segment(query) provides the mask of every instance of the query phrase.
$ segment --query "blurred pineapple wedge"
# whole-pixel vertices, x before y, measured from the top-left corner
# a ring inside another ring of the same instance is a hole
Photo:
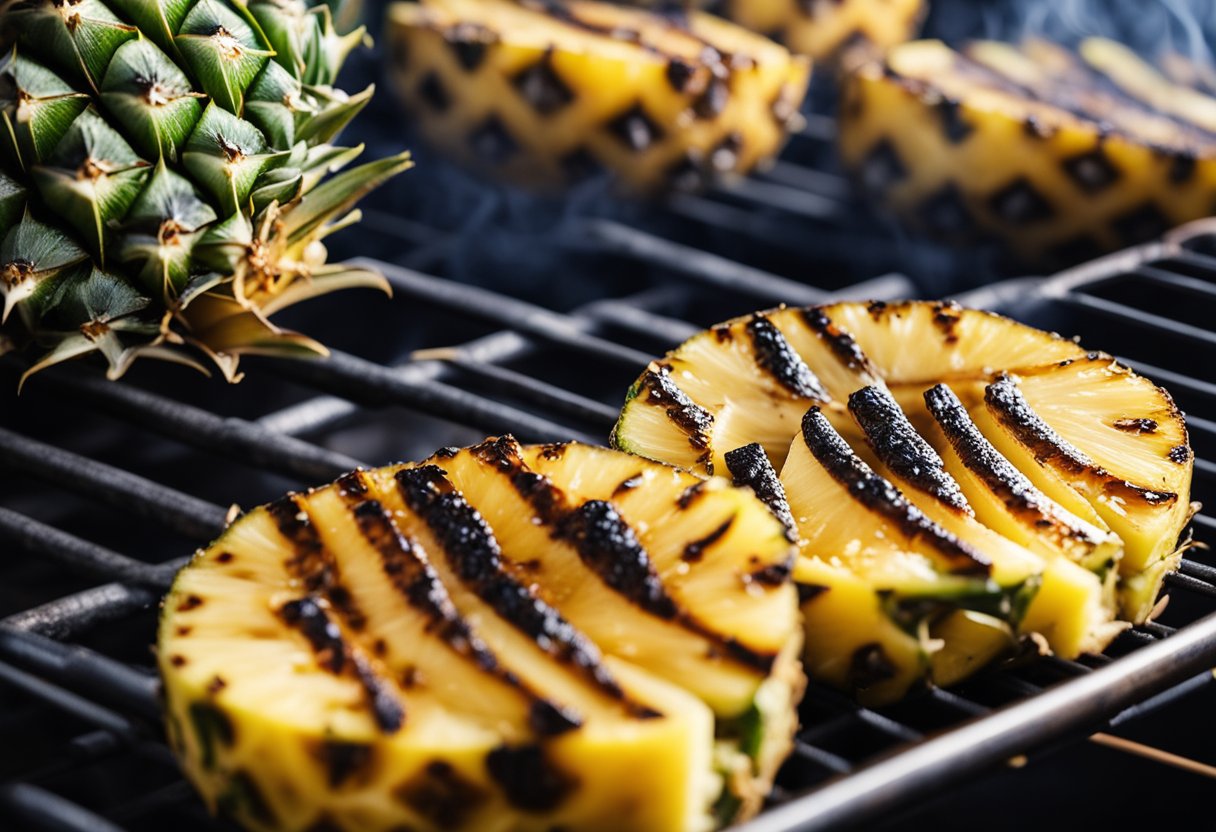
[[[182,571],[163,605],[158,648],[171,740],[190,778],[211,806],[251,829],[587,830],[710,830],[755,813],[791,746],[802,687],[800,614],[789,574],[794,550],[782,526],[750,492],[618,452],[572,444],[524,448],[505,436],[470,448],[443,450],[426,462],[351,473],[326,488],[289,496],[244,515]]]
[[[845,80],[839,139],[842,160],[866,193],[909,225],[949,240],[996,239],[1024,261],[1045,266],[1065,265],[1159,236],[1172,227],[1210,214],[1216,197],[1216,100],[1198,86],[1171,79],[1118,43],[1089,38],[1076,53],[1039,39],[1015,45],[986,41],[972,43],[958,53],[939,41],[919,41],[896,46],[882,58],[863,62]]]
[[[341,172],[363,149],[333,145],[338,134],[371,98],[372,88],[350,95],[332,85],[348,53],[365,39],[363,28],[341,35],[333,23],[331,8],[346,9],[342,0],[316,3],[299,0],[190,0],[156,4],[138,0],[13,0],[0,4],[0,42],[10,35],[17,45],[0,59],[0,287],[4,340],[39,351],[28,373],[93,352],[105,357],[111,378],[121,376],[137,357],[150,357],[192,364],[208,360],[235,382],[241,354],[324,355],[321,343],[271,324],[270,316],[292,304],[330,292],[359,286],[388,290],[381,275],[348,265],[326,263],[325,236],[357,220],[359,198],[411,165],[405,153]]]
[[[674,3],[670,0],[632,0],[632,4],[668,9],[680,6],[705,9],[786,46],[795,53],[809,56],[815,61],[835,61],[845,56],[848,51],[857,48],[884,50],[914,36],[927,9],[926,0],[834,0],[830,2],[799,0],[686,0],[682,3]]]
[[[390,5],[386,25],[392,76],[399,94],[430,144],[464,165],[487,175],[541,190],[556,190],[605,171],[627,190],[646,193],[677,186],[696,187],[709,177],[746,172],[774,157],[796,124],[809,81],[810,63],[760,36],[707,14],[692,11],[682,23],[648,11],[589,1],[545,2],[537,0],[425,0]]]
[[[1018,638],[1030,636],[1064,658],[1101,650],[1129,622],[1142,622],[1151,612],[1166,573],[1176,567],[1189,507],[1192,460],[1182,416],[1164,391],[1102,354],[1086,352],[1076,343],[993,314],[942,303],[906,302],[775,309],[727,322],[696,336],[650,366],[631,389],[612,438],[617,448],[705,473],[727,473],[762,494],[799,539],[801,554],[794,571],[804,597],[808,672],[874,703],[891,702],[925,681],[951,685],[1013,648]]]

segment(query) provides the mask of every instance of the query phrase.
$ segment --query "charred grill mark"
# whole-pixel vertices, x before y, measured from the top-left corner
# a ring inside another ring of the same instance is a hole
[[[687,435],[690,444],[695,450],[708,451],[713,425],[713,415],[690,399],[671,379],[667,368],[660,365],[652,365],[640,380],[640,390],[646,394],[646,400],[664,408],[669,419],[683,432]]]
[[[204,604],[204,599],[196,594],[189,594],[179,602],[176,608],[176,612],[187,612],[196,609]]]
[[[293,550],[293,556],[285,563],[289,572],[300,579],[307,591],[323,595],[333,608],[340,613],[351,628],[358,631],[366,627],[366,617],[346,588],[342,585],[340,567],[332,552],[326,549],[305,508],[300,495],[290,494],[268,505],[267,509],[282,535],[287,539]],[[339,490],[364,488],[360,472],[354,472],[339,480]]]
[[[984,401],[995,416],[1040,463],[1054,463],[1070,475],[1098,481],[1104,492],[1151,505],[1167,505],[1177,501],[1178,495],[1172,492],[1154,491],[1118,478],[1100,466],[1054,431],[1027,403],[1014,379],[1003,373],[997,380],[987,386]]]
[[[911,539],[925,541],[950,565],[952,574],[983,576],[990,574],[991,563],[986,556],[932,522],[903,496],[895,486],[876,474],[855,455],[817,407],[812,407],[803,418],[801,432],[808,449],[825,470],[861,504],[892,523]]]
[[[503,667],[497,657],[476,634],[454,606],[445,587],[418,544],[403,537],[379,502],[372,500],[360,501],[354,492],[347,499],[363,537],[380,556],[381,567],[392,585],[410,606],[429,618],[428,629],[457,654],[473,661],[479,668],[525,694],[530,699],[529,723],[540,736],[553,736],[582,726],[581,716],[574,711],[545,699]]]
[[[925,392],[924,397],[927,407],[945,436],[968,470],[983,482],[986,488],[1004,504],[1012,514],[1045,529],[1049,528],[1066,537],[1093,543],[1090,534],[1082,528],[1068,523],[1051,509],[1047,500],[1022,473],[992,446],[975,425],[964,406],[954,393],[944,385],[938,385]]]
[[[677,506],[682,510],[686,510],[705,494],[706,486],[706,481],[700,481],[688,487],[683,490],[677,499]]]
[[[506,572],[503,567],[501,550],[486,522],[455,488],[440,467],[428,465],[397,472],[396,480],[407,506],[421,518],[438,540],[459,579],[504,619],[558,661],[574,665],[597,687],[616,699],[624,699],[623,691],[602,663],[598,648],[551,607]]]
[[[639,473],[628,477],[616,486],[612,493],[612,497],[617,497],[635,489],[641,485],[644,480],[644,475],[640,471]]]
[[[487,755],[486,766],[491,778],[501,786],[507,800],[511,805],[524,811],[539,812],[551,811],[560,805],[579,785],[578,780],[558,767],[547,757],[543,747],[535,743],[521,746],[499,746]]]
[[[756,363],[788,391],[796,396],[806,399],[827,402],[829,396],[818,379],[780,331],[766,316],[757,313],[746,325],[755,353]]]
[[[797,583],[796,586],[800,605],[804,605],[809,602],[819,597],[830,590],[830,587],[817,584]]]
[[[582,560],[606,585],[644,610],[658,617],[669,620],[676,617],[679,611],[676,604],[667,594],[646,551],[633,531],[610,503],[603,501],[589,501],[565,516],[559,526],[558,535],[572,543]]]
[[[861,646],[854,653],[851,660],[848,675],[848,686],[854,690],[864,690],[895,677],[897,673],[897,667],[893,664],[880,643],[875,642]]]
[[[494,31],[482,25],[468,22],[461,22],[441,33],[455,54],[459,63],[466,72],[473,72],[484,62],[489,46],[498,43],[499,37]]]
[[[1191,459],[1191,449],[1186,445],[1178,445],[1171,448],[1168,454],[1168,458],[1173,462],[1180,465],[1185,464]]]
[[[325,770],[328,785],[332,789],[340,788],[354,777],[361,782],[367,782],[375,755],[375,748],[370,744],[333,740],[323,740],[311,744],[309,750]]]
[[[806,325],[826,343],[848,369],[859,373],[863,373],[875,379],[879,377],[877,369],[852,336],[837,325],[830,319],[823,307],[816,306],[802,309],[801,316]]]
[[[774,587],[784,585],[789,579],[792,572],[794,559],[792,555],[784,561],[777,563],[770,564],[754,571],[747,577],[749,581],[767,586]]]
[[[680,559],[687,563],[695,563],[700,561],[708,549],[728,532],[733,524],[734,516],[731,516],[703,538],[689,542],[684,549]]]
[[[974,515],[957,482],[946,472],[941,457],[915,430],[897,403],[889,394],[874,387],[867,387],[854,392],[848,399],[849,410],[862,428],[868,442],[881,461],[899,477],[953,510]]]
[[[301,633],[309,643],[321,667],[334,675],[350,675],[359,682],[374,720],[381,731],[387,734],[396,733],[404,724],[405,710],[391,683],[379,675],[360,651],[347,643],[337,622],[332,619],[317,596],[307,596],[283,603],[278,612],[284,622]]]
[[[791,512],[784,489],[763,447],[756,442],[725,453],[724,459],[735,485],[749,487],[764,503],[785,528],[787,538],[792,542],[797,540],[797,527]]]
[[[569,447],[569,443],[551,443],[542,446],[541,450],[541,454],[544,459],[551,461],[558,461],[564,456]]]
[[[957,329],[963,314],[963,308],[956,303],[950,302],[942,302],[933,304],[933,322],[942,334],[944,341],[949,344],[957,343],[959,339]]]
[[[695,74],[695,67],[679,58],[674,57],[669,60],[666,70],[666,78],[673,89],[679,93],[684,93]]]
[[[394,797],[402,803],[433,823],[438,829],[453,829],[464,828],[472,816],[487,802],[488,796],[482,788],[466,779],[447,762],[442,760],[433,760],[423,770],[394,790]]]
[[[1147,418],[1124,418],[1116,420],[1113,424],[1113,427],[1124,432],[1138,435],[1155,433],[1159,426],[1155,420]]]

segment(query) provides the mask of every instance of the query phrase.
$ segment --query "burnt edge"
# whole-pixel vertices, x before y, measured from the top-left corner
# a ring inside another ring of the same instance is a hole
[[[926,540],[950,564],[952,574],[982,576],[989,576],[991,569],[991,561],[980,552],[932,522],[917,507],[910,503],[894,485],[875,473],[857,457],[816,405],[803,416],[801,432],[807,448],[833,479],[848,490],[851,496],[867,508],[891,522],[910,538]]]
[[[441,580],[417,543],[404,537],[381,504],[373,499],[361,499],[367,492],[365,487],[360,491],[348,491],[342,488],[343,478],[339,483],[339,489],[365,540],[379,555],[382,569],[388,580],[409,605],[429,618],[427,629],[460,656],[470,659],[481,669],[521,692],[530,700],[529,724],[539,736],[553,736],[581,727],[583,718],[575,710],[555,702],[534,690],[501,664],[497,657],[472,629],[468,622],[457,610]]]
[[[746,327],[753,348],[756,364],[771,376],[783,388],[798,397],[827,403],[829,396],[821,382],[781,332],[767,316],[758,313],[749,320]]]
[[[432,464],[399,471],[394,477],[406,505],[425,523],[436,537],[459,579],[500,616],[557,661],[574,666],[595,686],[617,700],[626,700],[624,692],[604,665],[598,647],[533,592],[505,571],[499,544],[486,522],[454,486],[441,468]]]
[[[985,388],[985,402],[993,414],[1040,463],[1053,462],[1070,474],[1100,481],[1104,491],[1153,506],[1167,505],[1178,501],[1177,493],[1151,490],[1119,478],[1100,466],[1054,431],[1030,406],[1022,394],[1016,381],[1008,374],[1003,373]]]
[[[752,443],[728,452],[723,456],[735,486],[748,486],[781,523],[790,542],[797,542],[797,527],[788,503],[784,488],[763,447],[758,443]]]
[[[1038,530],[1049,527],[1066,537],[1092,544],[1099,543],[1085,529],[1071,524],[1051,508],[1051,504],[1026,476],[995,449],[971,419],[967,410],[949,387],[940,384],[924,392],[925,404],[944,435],[969,471],[980,479],[984,484],[1013,514]]]
[[[848,397],[848,409],[862,429],[868,444],[883,463],[898,477],[954,511],[974,515],[957,482],[946,472],[943,460],[927,441],[919,435],[898,404],[888,392],[871,386],[857,390]]]

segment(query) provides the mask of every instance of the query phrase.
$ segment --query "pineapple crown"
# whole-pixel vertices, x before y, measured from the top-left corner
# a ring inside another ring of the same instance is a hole
[[[372,97],[372,87],[352,95],[332,86],[348,54],[368,39],[362,27],[340,35],[333,14],[350,10],[340,0],[17,0],[0,5],[0,28],[15,44],[0,61],[0,291],[3,295],[0,353],[26,341],[45,350],[24,376],[82,354],[101,353],[115,379],[142,355],[206,368],[197,359],[208,359],[231,381],[239,380],[238,361],[242,353],[325,355],[323,345],[270,323],[270,315],[301,300],[358,285],[388,289],[380,274],[327,261],[323,238],[360,218],[354,206],[362,196],[411,165],[406,153],[338,172],[360,155],[363,147],[337,147],[335,138]]]

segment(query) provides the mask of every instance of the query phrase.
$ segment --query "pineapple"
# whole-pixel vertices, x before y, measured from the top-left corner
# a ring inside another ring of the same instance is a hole
[[[1173,226],[1208,215],[1216,195],[1216,164],[1212,160],[1212,132],[1216,125],[1216,100],[1198,88],[1170,80],[1120,45],[1100,39],[1084,40],[1077,54],[1043,41],[1029,41],[1020,47],[996,42],[976,42],[957,53],[939,41],[919,41],[895,47],[882,59],[860,63],[846,80],[840,123],[840,147],[843,160],[865,192],[910,225],[950,240],[993,238],[1030,263],[1046,265],[1068,264],[1160,235]]]
[[[701,12],[690,13],[685,26],[648,11],[583,0],[556,3],[537,0],[425,0],[391,5],[386,26],[396,90],[433,146],[481,173],[544,190],[554,190],[605,170],[628,191],[652,192],[672,185],[694,187],[717,174],[744,173],[774,157],[797,121],[811,72],[808,61],[757,35]]]
[[[797,53],[807,55],[816,60],[833,59],[861,44],[885,50],[914,36],[926,11],[926,0],[770,0],[723,0],[721,12],[724,16],[752,30],[767,34]]]
[[[1165,576],[1178,562],[1179,540],[1188,519],[1192,459],[1183,419],[1165,392],[1100,353],[1087,353],[1075,342],[995,315],[941,302],[875,303],[767,310],[710,328],[650,365],[630,390],[611,440],[617,448],[703,473],[726,473],[756,490],[800,540],[794,575],[803,592],[808,672],[873,704],[893,701],[927,680],[946,685],[960,680],[1029,637],[1065,658],[1102,650],[1120,630],[1148,618]]]
[[[802,687],[800,619],[790,574],[792,546],[781,525],[749,491],[617,452],[573,444],[525,447],[503,436],[466,449],[445,449],[423,463],[354,472],[323,488],[290,496],[245,514],[181,572],[163,605],[158,645],[170,739],[189,777],[210,805],[251,829],[598,829],[709,830],[756,812],[791,744]]]
[[[358,219],[358,198],[411,165],[405,153],[331,175],[358,157],[362,148],[333,145],[337,135],[372,96],[372,88],[350,95],[332,85],[348,53],[365,39],[363,28],[340,35],[330,10],[343,2],[307,3],[302,0],[185,0],[168,4],[129,0],[19,0],[2,5],[0,25],[16,42],[0,63],[0,282],[6,333],[39,351],[27,374],[84,354],[101,353],[114,379],[142,355],[202,367],[199,358],[217,367],[230,382],[239,379],[238,360],[242,354],[323,355],[326,348],[306,336],[280,329],[268,320],[275,312],[308,298],[350,287],[388,288],[382,277],[362,268],[326,263],[325,236]]]

